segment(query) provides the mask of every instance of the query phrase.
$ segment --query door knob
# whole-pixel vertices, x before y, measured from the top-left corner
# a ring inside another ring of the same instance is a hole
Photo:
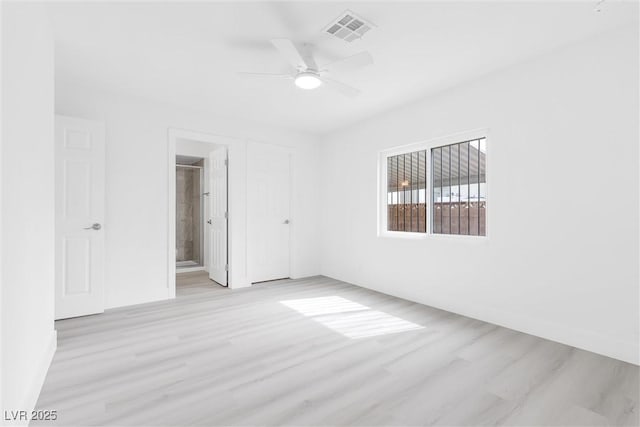
[[[100,230],[101,228],[101,224],[97,223],[93,223],[92,226],[84,228],[86,230]]]
[[[283,224],[288,224],[291,222],[287,219],[285,220],[284,220]]]

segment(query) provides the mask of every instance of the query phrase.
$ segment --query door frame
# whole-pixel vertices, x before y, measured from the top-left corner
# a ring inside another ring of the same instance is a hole
[[[243,186],[246,187],[246,183],[237,178],[239,173],[244,173],[244,164],[246,149],[246,141],[238,138],[176,128],[168,128],[167,166],[168,186],[167,225],[167,289],[169,298],[176,298],[176,259],[175,255],[176,233],[176,173],[175,169],[176,155],[176,140],[181,139],[187,139],[199,142],[213,144],[226,147],[228,163],[227,170],[227,209],[228,213],[227,226],[227,262],[229,266],[227,284],[228,288],[237,288],[251,286],[246,279],[246,259],[241,259],[246,245],[246,232],[243,240],[241,231],[243,226],[246,230],[242,213],[243,206],[229,194],[233,191],[242,191]]]

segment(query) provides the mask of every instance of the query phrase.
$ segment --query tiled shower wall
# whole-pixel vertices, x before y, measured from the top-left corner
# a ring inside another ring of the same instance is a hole
[[[201,265],[200,243],[201,245],[201,190],[200,173],[201,169],[176,167],[176,261],[187,261],[191,260]]]

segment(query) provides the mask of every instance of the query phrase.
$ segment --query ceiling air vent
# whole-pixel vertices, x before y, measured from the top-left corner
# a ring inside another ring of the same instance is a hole
[[[366,33],[374,27],[374,25],[360,17],[351,11],[349,9],[343,13],[335,20],[328,25],[323,31],[328,34],[349,42],[361,38]]]

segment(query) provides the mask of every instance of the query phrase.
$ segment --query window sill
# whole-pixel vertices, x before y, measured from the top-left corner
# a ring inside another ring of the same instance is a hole
[[[379,238],[399,239],[416,240],[429,240],[433,239],[438,240],[452,240],[469,241],[482,242],[488,240],[488,236],[459,235],[451,234],[433,234],[413,232],[395,232],[385,231],[383,232],[379,232],[377,236]]]
[[[452,240],[473,241],[480,242],[488,240],[488,236],[463,235],[449,234],[430,234],[429,237],[435,239]]]

